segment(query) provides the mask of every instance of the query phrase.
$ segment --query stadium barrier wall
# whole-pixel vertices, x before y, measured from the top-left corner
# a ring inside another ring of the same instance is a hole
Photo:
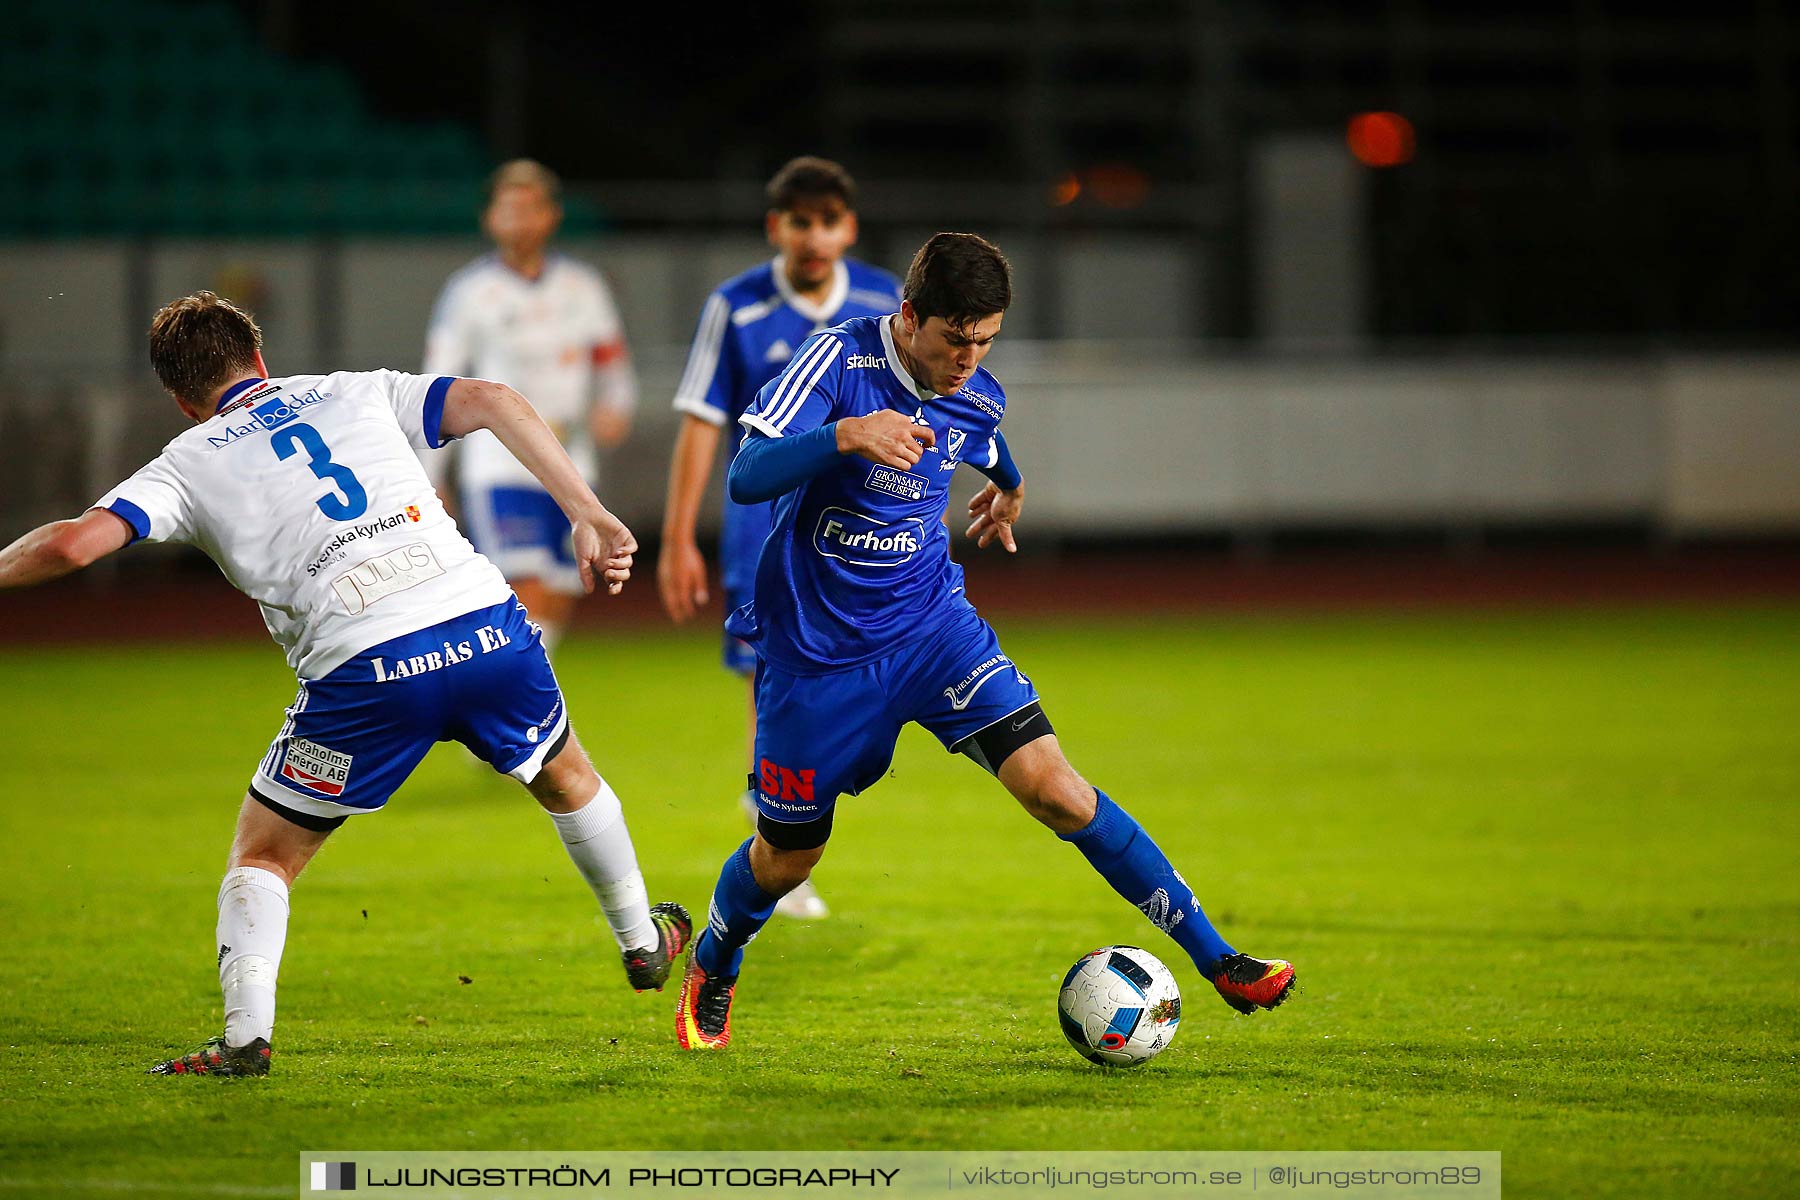
[[[1007,336],[988,360],[1013,398],[1006,426],[1033,487],[1030,520],[1048,534],[1645,522],[1675,534],[1800,533],[1800,356],[1249,355],[1175,341],[1083,339],[1043,343]],[[79,509],[153,455],[182,425],[143,365],[142,331],[157,302],[202,285],[247,298],[264,324],[275,370],[417,365],[431,303],[446,275],[481,249],[474,239],[414,242],[187,242],[12,245],[0,250],[0,515],[9,533]],[[689,332],[675,314],[697,312],[707,286],[765,253],[755,240],[632,239],[587,249],[616,276],[644,396],[635,438],[606,462],[605,498],[645,534],[656,530],[675,415],[668,408]],[[1152,252],[1135,242],[1098,257],[1089,246],[1059,264],[1064,274],[1088,262],[1112,277]]]

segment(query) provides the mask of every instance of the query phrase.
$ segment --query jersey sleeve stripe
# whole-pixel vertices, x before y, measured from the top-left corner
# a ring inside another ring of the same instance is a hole
[[[801,410],[817,382],[836,359],[842,344],[834,338],[822,337],[818,348],[808,356],[807,362],[795,372],[785,389],[788,393],[787,400],[778,399],[765,416],[773,425],[783,430]],[[798,382],[804,376],[804,382]]]
[[[105,507],[125,521],[132,528],[134,535],[133,541],[148,537],[151,531],[151,524],[148,515],[137,505],[122,497],[116,497]]]
[[[430,448],[440,448],[444,443],[441,433],[442,416],[448,390],[456,380],[454,376],[440,376],[429,386],[424,405],[422,419],[423,433]]]
[[[735,326],[741,328],[759,321],[780,307],[780,298],[776,297],[740,308],[731,314],[731,323]]]
[[[793,390],[802,376],[827,350],[827,346],[833,339],[822,337],[808,345],[803,345],[801,353],[795,356],[779,378],[779,386],[762,415],[768,421],[775,423],[792,399]]]
[[[802,386],[797,389],[792,399],[785,407],[776,424],[784,430],[799,413],[819,380],[836,359],[841,346],[833,340],[831,352],[822,356],[816,365],[810,367],[808,377]]]
[[[717,371],[729,306],[724,297],[716,293],[708,298],[684,373],[676,391],[675,406],[678,410],[689,411],[684,405],[706,405],[705,396]]]
[[[727,419],[727,414],[703,400],[695,400],[678,395],[673,405],[676,411],[693,416],[715,426],[723,426]]]
[[[746,412],[739,417],[739,424],[743,426],[772,438],[779,438],[783,436],[782,431],[769,423],[763,418],[752,412]]]

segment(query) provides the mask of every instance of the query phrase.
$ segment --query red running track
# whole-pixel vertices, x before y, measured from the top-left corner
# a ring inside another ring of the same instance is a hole
[[[1640,549],[1493,550],[1460,559],[1441,552],[1380,549],[1286,552],[1264,559],[1182,551],[1117,554],[1078,552],[1007,559],[993,552],[966,556],[969,595],[986,613],[1157,615],[1276,612],[1800,602],[1800,547],[1707,545],[1658,552]],[[203,563],[151,564],[134,569],[127,561],[116,573],[72,578],[45,587],[0,593],[0,645],[266,638],[257,608]],[[622,597],[590,597],[577,612],[580,629],[667,627],[655,591],[653,563],[645,563]],[[709,627],[721,619],[717,599],[704,620]]]

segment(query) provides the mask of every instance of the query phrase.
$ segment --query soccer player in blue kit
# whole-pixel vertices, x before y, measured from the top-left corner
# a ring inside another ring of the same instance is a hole
[[[1067,763],[1034,687],[963,594],[963,571],[951,558],[944,520],[953,468],[966,462],[990,480],[969,504],[969,534],[982,549],[998,541],[1011,553],[1024,485],[999,429],[1007,401],[998,381],[981,367],[1011,299],[1010,268],[997,248],[972,234],[937,234],[912,259],[898,314],[852,319],[811,337],[738,422],[748,431],[728,473],[728,493],[740,503],[774,500],[774,528],[758,560],[753,601],[733,612],[726,628],[755,648],[757,830],[725,863],[711,901],[708,926],[691,947],[676,1012],[677,1043],[685,1049],[720,1049],[730,1043],[730,1013],[745,946],[768,919],[778,898],[808,876],[830,835],[836,799],[871,787],[886,772],[902,725],[914,720],[997,777],[1030,814],[1080,851],[1111,886],[1178,943],[1231,1007],[1245,1013],[1282,1004],[1296,984],[1293,964],[1240,954],[1211,926],[1192,890],[1138,822]]]
[[[733,430],[762,387],[788,364],[796,348],[814,333],[850,318],[891,314],[898,307],[900,281],[887,272],[846,257],[857,238],[856,185],[843,166],[826,159],[803,155],[786,163],[766,184],[765,231],[776,257],[723,282],[706,300],[673,407],[684,416],[673,452],[657,574],[662,605],[677,624],[691,619],[708,601],[706,564],[695,538],[698,514],[723,429]],[[725,500],[719,554],[726,613],[750,601],[757,556],[772,526],[771,503],[738,504]],[[779,914],[806,919],[821,919],[829,912],[809,880],[803,881],[778,902]],[[749,645],[726,633],[723,651],[725,667],[749,679],[757,656]],[[740,801],[752,824],[758,815],[754,788],[741,792]],[[735,435],[726,443],[728,455],[738,443]]]

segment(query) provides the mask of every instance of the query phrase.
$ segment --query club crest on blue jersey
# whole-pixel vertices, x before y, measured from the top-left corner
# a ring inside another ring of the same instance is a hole
[[[961,463],[961,451],[967,440],[967,432],[953,427],[948,429],[939,469],[941,471],[952,470]]]
[[[914,557],[925,545],[924,522],[918,518],[907,518],[894,522],[886,522],[849,509],[834,507],[824,510],[820,515],[814,539],[815,547],[821,555],[856,565],[888,568],[901,565]]]

